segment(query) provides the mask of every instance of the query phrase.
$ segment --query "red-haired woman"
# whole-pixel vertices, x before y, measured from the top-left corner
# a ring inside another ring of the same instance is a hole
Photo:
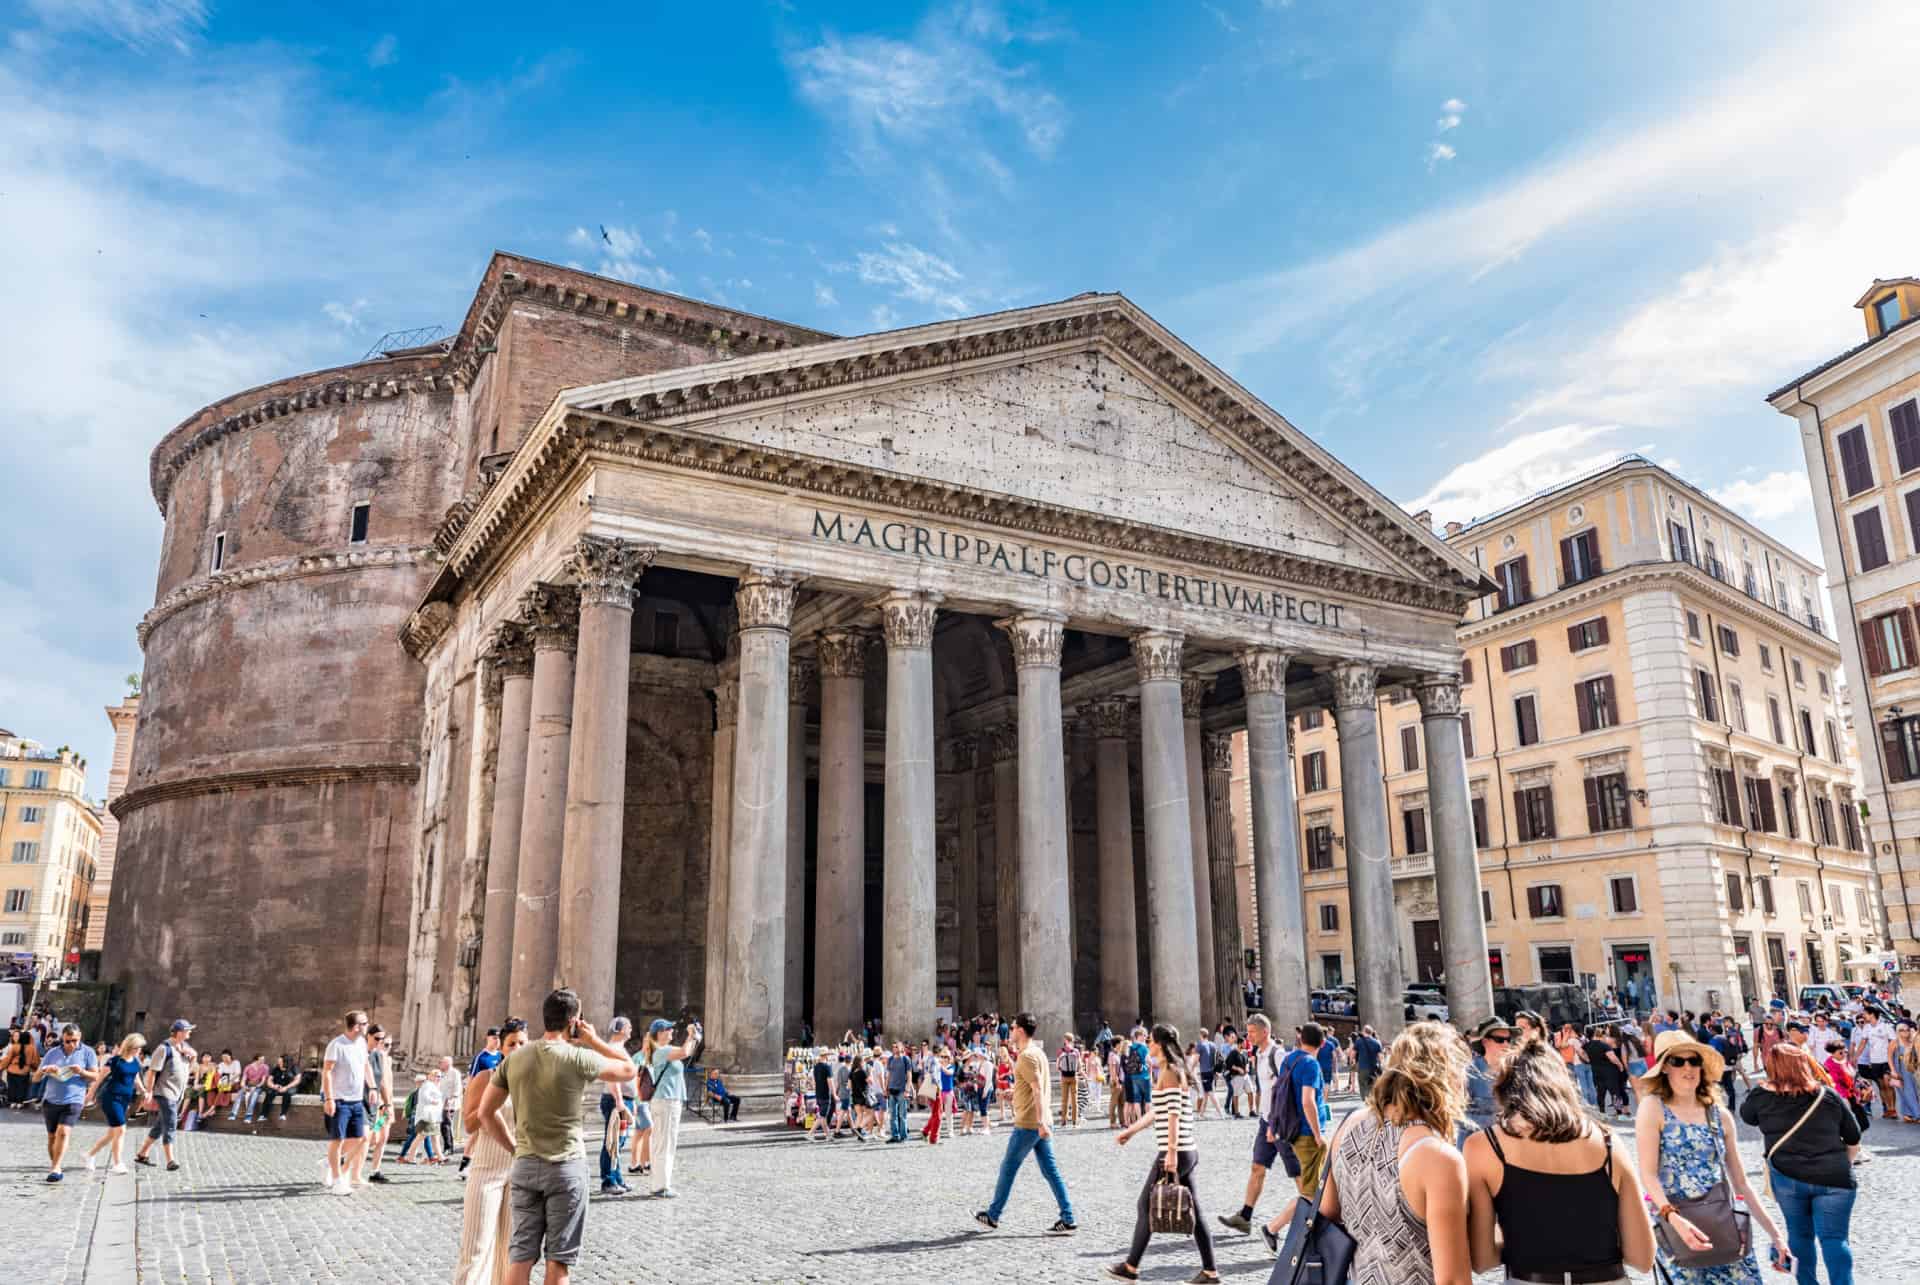
[[[1814,1285],[1816,1243],[1832,1285],[1851,1285],[1853,1278],[1848,1232],[1856,1191],[1852,1169],[1861,1135],[1855,1113],[1824,1082],[1812,1057],[1801,1047],[1782,1042],[1769,1050],[1765,1060],[1767,1079],[1740,1104],[1740,1117],[1763,1132],[1771,1188],[1787,1224],[1788,1240],[1801,1285]]]

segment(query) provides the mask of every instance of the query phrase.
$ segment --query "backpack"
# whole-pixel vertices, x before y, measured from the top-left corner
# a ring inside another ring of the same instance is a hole
[[[1139,1077],[1147,1074],[1145,1060],[1141,1053],[1139,1044],[1130,1042],[1123,1057],[1123,1068],[1128,1077]]]
[[[637,1071],[635,1086],[635,1099],[640,1102],[650,1102],[653,1098],[655,1087],[654,1079],[650,1066],[640,1065]]]
[[[1298,1139],[1308,1129],[1302,1114],[1300,1096],[1293,1083],[1293,1069],[1303,1060],[1310,1060],[1311,1056],[1297,1050],[1283,1059],[1275,1073],[1274,1093],[1277,1105],[1275,1132],[1280,1141],[1290,1143]]]
[[[1077,1049],[1070,1049],[1063,1054],[1062,1061],[1063,1075],[1077,1076],[1080,1068],[1080,1055]]]

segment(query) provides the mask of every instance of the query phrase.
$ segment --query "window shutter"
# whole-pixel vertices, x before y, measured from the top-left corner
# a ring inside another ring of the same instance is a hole
[[[1759,782],[1758,790],[1764,829],[1770,833],[1775,833],[1779,829],[1773,790],[1770,782]]]
[[[1888,665],[1878,618],[1863,622],[1859,627],[1864,662],[1870,676],[1877,676],[1886,672]]]
[[[1528,891],[1528,909],[1530,917],[1539,918],[1543,913],[1543,902],[1542,889],[1538,887],[1530,887]]]
[[[1597,645],[1605,645],[1609,640],[1608,627],[1606,618],[1602,616],[1591,622],[1596,630],[1595,639]]]
[[[1460,717],[1460,723],[1464,758],[1470,759],[1475,757],[1473,741],[1473,729],[1471,711],[1463,710]]]
[[[1516,789],[1513,796],[1518,841],[1525,842],[1532,840],[1533,835],[1530,815],[1525,805],[1525,791]],[[1530,889],[1530,906],[1532,902],[1532,893]]]
[[[1573,584],[1579,577],[1573,538],[1561,539],[1559,544],[1563,575],[1563,583]]]
[[[1861,571],[1873,570],[1887,563],[1888,557],[1880,510],[1876,508],[1869,508],[1853,515],[1852,522],[1857,559]]]
[[[1899,608],[1893,613],[1897,618],[1902,647],[1901,668],[1911,667],[1915,662],[1914,639],[1911,614],[1908,608]]]
[[[1523,555],[1517,561],[1517,577],[1520,588],[1520,599],[1523,603],[1531,600],[1532,595],[1528,567],[1528,558]]]
[[[1462,660],[1461,675],[1462,686],[1471,685],[1474,680],[1473,660],[1469,657]]]
[[[1582,646],[1581,628],[1579,624],[1568,626],[1567,631],[1568,646],[1570,651],[1580,651]]]
[[[1599,549],[1598,531],[1589,531],[1582,534],[1579,538],[1583,546],[1586,573],[1590,577],[1599,575],[1603,570]]]
[[[1920,415],[1913,400],[1909,400],[1892,408],[1889,414],[1895,448],[1898,472],[1904,473],[1920,466]]]
[[[1600,701],[1609,725],[1615,725],[1620,721],[1615,700],[1614,682],[1611,675],[1605,675],[1598,680]]]
[[[1872,475],[1867,453],[1864,428],[1856,427],[1840,435],[1837,442],[1846,489],[1849,495],[1856,494],[1872,485]]]
[[[1501,649],[1500,657],[1502,672],[1511,672],[1515,665],[1515,646],[1509,645]]]
[[[1592,689],[1589,683],[1582,682],[1575,685],[1576,704],[1580,731],[1589,732],[1595,729],[1596,723]]]
[[[1583,782],[1584,786],[1589,828],[1589,832],[1596,833],[1601,831],[1603,823],[1601,813],[1599,783],[1596,779],[1589,777]]]

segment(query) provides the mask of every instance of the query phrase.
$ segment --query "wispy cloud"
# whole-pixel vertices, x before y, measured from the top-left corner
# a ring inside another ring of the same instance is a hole
[[[902,241],[890,241],[877,250],[859,252],[850,267],[862,283],[887,290],[896,298],[940,311],[948,315],[963,315],[971,310],[969,295],[963,290],[964,276],[951,263],[915,245]]]
[[[359,298],[349,305],[336,301],[329,301],[322,306],[322,314],[344,330],[350,331],[359,329],[362,325],[362,314],[368,306],[369,302],[366,298]]]
[[[367,56],[368,67],[379,69],[391,65],[398,61],[398,42],[396,34],[388,33],[381,36],[370,49]]]
[[[832,288],[823,283],[815,282],[813,288],[815,305],[825,308],[832,308],[837,307],[839,302]]]
[[[208,11],[204,0],[27,0],[27,8],[46,29],[57,32],[80,31],[103,35],[139,50],[165,44],[185,53],[207,23]]]
[[[1469,522],[1536,493],[1601,468],[1619,458],[1626,448],[1617,444],[1620,430],[1613,425],[1566,424],[1512,438],[1451,469],[1424,493],[1402,505],[1410,512],[1431,510],[1437,523],[1452,520]]]
[[[971,122],[983,116],[1011,127],[1025,150],[1038,157],[1051,156],[1065,135],[1068,115],[1060,99],[1040,82],[1033,68],[1005,56],[1022,36],[1008,28],[996,9],[978,5],[930,14],[909,40],[875,35],[826,35],[818,44],[791,52],[786,60],[801,96],[847,132],[855,158],[869,164],[881,161],[893,145],[917,146],[937,137],[945,147],[956,135],[964,137],[978,132]]]
[[[1440,142],[1429,143],[1427,154],[1427,168],[1430,173],[1440,164],[1453,160],[1457,155],[1456,149],[1448,144]]]
[[[1202,0],[1201,7],[1213,17],[1223,30],[1231,34],[1236,34],[1240,32],[1240,27],[1224,9],[1217,5]]]
[[[598,225],[593,230],[577,225],[568,236],[569,245],[594,256],[591,261],[574,260],[570,265],[602,275],[660,289],[672,288],[676,279],[673,273],[653,262],[656,256],[639,231],[628,225]]]
[[[1803,470],[1780,470],[1752,479],[1738,479],[1725,485],[1710,489],[1710,494],[1716,499],[1755,521],[1764,522],[1782,519],[1811,507],[1811,494],[1808,476]]]

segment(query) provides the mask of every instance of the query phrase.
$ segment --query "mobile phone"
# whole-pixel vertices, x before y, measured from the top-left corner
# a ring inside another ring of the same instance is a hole
[[[579,1034],[579,1022],[577,1018],[569,1022],[568,1033],[569,1038],[577,1038]]]
[[[1775,1270],[1787,1272],[1794,1270],[1794,1261],[1790,1251],[1776,1245],[1770,1248],[1770,1261]]]

